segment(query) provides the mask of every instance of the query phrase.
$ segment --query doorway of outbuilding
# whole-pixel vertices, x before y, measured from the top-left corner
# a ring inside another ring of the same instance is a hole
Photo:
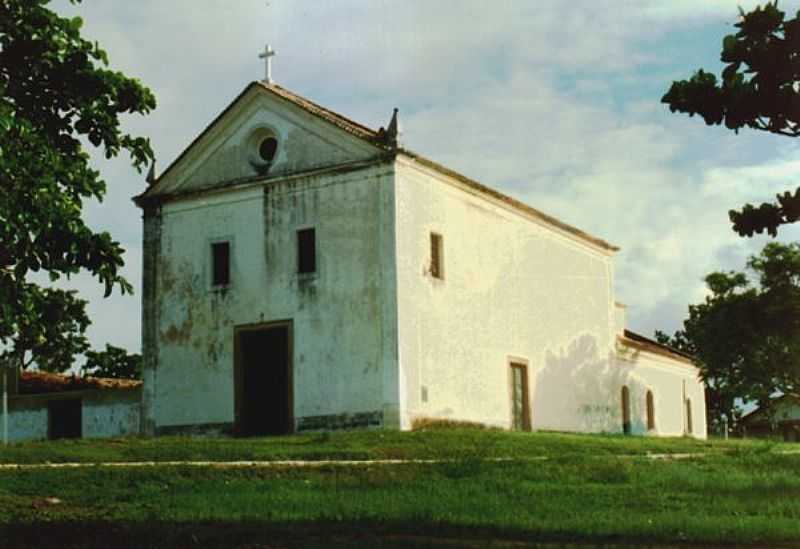
[[[82,438],[82,399],[66,399],[52,400],[48,402],[48,439],[77,438]]]
[[[261,436],[287,434],[293,432],[293,391],[291,357],[292,335],[292,327],[291,320],[267,324],[240,327],[235,330],[234,377],[235,393],[235,417],[234,432],[240,436]]]

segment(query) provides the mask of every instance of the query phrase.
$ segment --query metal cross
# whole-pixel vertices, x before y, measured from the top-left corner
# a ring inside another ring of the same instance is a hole
[[[265,81],[268,85],[273,83],[271,76],[271,58],[276,55],[276,51],[271,49],[270,45],[266,44],[264,52],[260,53],[259,56],[260,59],[265,59]]]

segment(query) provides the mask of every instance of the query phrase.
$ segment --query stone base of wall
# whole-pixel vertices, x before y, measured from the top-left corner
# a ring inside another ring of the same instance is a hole
[[[175,425],[173,426],[161,426],[156,428],[155,433],[158,436],[182,435],[201,436],[209,436],[232,435],[234,430],[233,423],[209,423],[207,424]]]
[[[379,428],[383,426],[384,420],[382,411],[373,411],[369,412],[336,414],[329,415],[309,416],[301,417],[296,420],[296,432],[316,430],[333,430],[363,428]]]
[[[384,426],[384,415],[382,411],[370,411],[372,412],[349,413],[301,417],[296,420],[296,432],[324,430],[334,430],[368,428],[380,428]],[[209,423],[207,424],[175,425],[157,427],[155,435],[160,436],[181,435],[200,436],[230,436],[234,434],[234,423]]]

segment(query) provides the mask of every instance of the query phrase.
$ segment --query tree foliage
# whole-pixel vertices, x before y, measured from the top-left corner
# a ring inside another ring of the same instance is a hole
[[[689,318],[684,321],[684,327],[670,337],[660,332],[655,335],[661,341],[693,354],[698,360],[702,375],[709,389],[709,420],[719,419],[723,414],[736,418],[735,400],[753,401],[765,406],[777,392],[796,395],[800,392],[800,244],[769,243],[765,246],[759,255],[751,257],[747,264],[748,272],[714,272],[705,278],[710,293],[702,303],[689,306]]]
[[[142,371],[142,357],[138,354],[129,354],[125,349],[106,344],[106,351],[90,351],[86,352],[86,356],[87,360],[81,371],[82,375],[86,376],[110,378],[137,379],[141,379]]]
[[[722,43],[721,61],[726,64],[719,81],[715,75],[700,69],[689,80],[675,81],[662,99],[672,111],[701,116],[709,126],[723,124],[729,129],[736,131],[745,127],[791,137],[800,137],[800,12],[792,19],[787,19],[784,12],[778,9],[777,0],[746,13],[740,9],[741,19],[735,26],[739,29],[735,34],[726,36]],[[731,210],[729,214],[734,230],[743,237],[766,231],[774,237],[779,226],[800,220],[800,187],[793,193],[788,191],[777,195],[776,202],[754,206],[748,203],[739,211]]]
[[[100,148],[108,159],[125,150],[130,154],[133,165],[139,170],[154,157],[147,139],[126,134],[120,127],[120,116],[131,113],[146,114],[156,106],[153,94],[136,80],[107,68],[107,55],[97,44],[81,38],[81,18],[62,18],[47,8],[48,0],[3,0],[0,4],[0,361],[11,360],[25,364],[35,361],[40,367],[62,370],[70,365],[73,355],[87,349],[84,332],[89,322],[84,310],[85,303],[72,292],[45,288],[31,281],[31,273],[46,273],[52,281],[86,270],[98,279],[108,296],[116,286],[124,294],[133,289],[120,273],[123,250],[108,232],[94,232],[80,217],[85,200],[102,200],[107,185],[90,163],[81,141]]]

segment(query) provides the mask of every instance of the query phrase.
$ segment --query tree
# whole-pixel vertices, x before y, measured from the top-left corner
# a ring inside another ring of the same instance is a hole
[[[82,375],[87,376],[109,378],[136,379],[141,379],[142,369],[142,357],[138,354],[128,354],[125,349],[106,344],[106,351],[87,351],[86,354],[87,361],[81,371]]]
[[[722,43],[721,61],[727,65],[722,72],[719,84],[715,75],[700,69],[689,80],[675,81],[661,100],[674,112],[700,115],[708,125],[724,124],[727,128],[736,131],[745,127],[791,137],[800,137],[800,12],[792,19],[786,19],[783,11],[779,10],[776,0],[746,14],[740,7],[741,20],[735,25],[739,30],[736,34],[726,36]],[[743,237],[766,231],[774,237],[780,225],[797,222],[800,218],[800,187],[793,194],[788,191],[777,195],[775,203],[763,203],[757,207],[747,203],[740,211],[730,210],[729,215],[735,231]]]
[[[108,69],[107,54],[97,45],[80,37],[81,18],[61,18],[46,7],[50,0],[3,0],[0,4],[0,362],[28,365],[33,362],[46,369],[63,370],[71,365],[73,356],[89,348],[84,333],[89,321],[85,313],[85,303],[72,292],[48,288],[31,281],[31,273],[46,273],[52,282],[85,269],[105,285],[106,297],[117,287],[124,295],[133,289],[121,274],[123,248],[106,232],[94,232],[80,218],[85,200],[102,199],[107,188],[99,173],[91,167],[81,141],[101,149],[108,159],[126,150],[139,171],[154,158],[148,139],[129,135],[120,129],[120,117],[127,113],[146,114],[156,107],[154,95],[136,80]]]
[[[753,401],[765,408],[776,393],[798,395],[800,391],[800,243],[787,244],[771,243],[765,246],[759,255],[751,257],[747,263],[750,276],[745,272],[710,273],[705,280],[710,292],[703,303],[689,306],[689,318],[684,321],[684,327],[671,337],[659,332],[655,333],[658,340],[690,353],[697,357],[701,374],[709,389],[709,419],[718,421],[724,413],[729,419],[738,417],[735,400]]]

